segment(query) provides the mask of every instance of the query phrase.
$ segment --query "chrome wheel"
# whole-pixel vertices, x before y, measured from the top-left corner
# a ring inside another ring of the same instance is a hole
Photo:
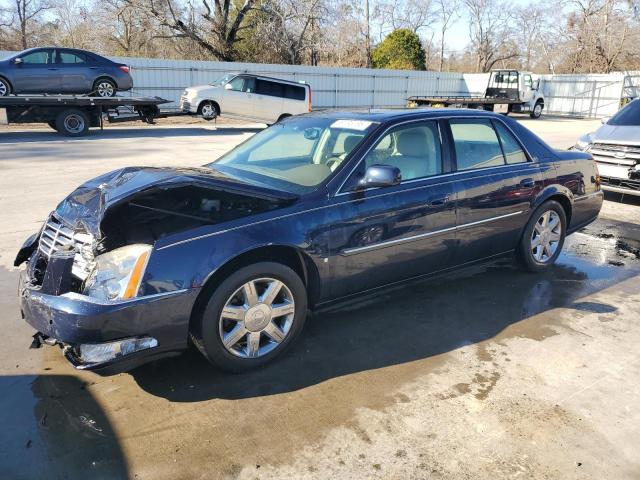
[[[202,106],[201,110],[201,114],[203,118],[213,118],[215,117],[217,113],[215,108],[211,103],[207,103]]]
[[[532,255],[536,262],[541,263],[547,263],[554,255],[562,238],[562,223],[558,214],[553,210],[548,210],[541,215],[535,224],[532,232],[530,245]]]
[[[106,81],[102,81],[97,84],[96,90],[99,97],[113,97],[115,94],[115,90],[114,85],[110,82]]]
[[[69,114],[64,119],[64,126],[66,131],[72,134],[78,134],[84,131],[85,127],[85,122],[81,115],[75,114]]]
[[[295,303],[290,289],[281,281],[271,278],[260,278],[249,281],[236,290],[225,303],[219,318],[219,332],[220,338],[226,350],[236,356],[243,358],[259,358],[269,353],[284,341],[291,329],[295,312]]]
[[[9,93],[9,88],[7,84],[2,80],[0,80],[0,96],[7,96]]]

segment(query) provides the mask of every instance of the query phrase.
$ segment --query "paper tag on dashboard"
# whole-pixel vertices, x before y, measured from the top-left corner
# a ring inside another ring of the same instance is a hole
[[[331,123],[331,128],[337,128],[353,130],[364,131],[375,122],[364,120],[343,119],[335,121],[332,125]]]

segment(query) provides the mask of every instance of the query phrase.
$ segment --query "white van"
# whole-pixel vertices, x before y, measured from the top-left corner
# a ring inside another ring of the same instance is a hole
[[[184,112],[200,115],[207,120],[215,119],[218,115],[272,124],[288,116],[310,112],[312,108],[310,86],[306,84],[274,78],[245,74],[229,74],[209,85],[190,87],[185,90],[180,99],[180,109]]]

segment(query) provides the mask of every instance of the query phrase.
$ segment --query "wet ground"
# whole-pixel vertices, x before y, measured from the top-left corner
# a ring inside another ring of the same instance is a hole
[[[0,478],[385,478],[483,478],[640,479],[639,433],[640,373],[640,205],[609,196],[601,220],[569,238],[558,264],[544,274],[521,273],[508,260],[397,289],[312,316],[296,346],[282,359],[264,369],[243,375],[227,375],[212,369],[195,351],[109,378],[72,370],[55,347],[27,350],[31,329],[20,321],[16,297],[17,273],[8,267],[18,243],[45,215],[53,202],[81,180],[135,159],[153,163],[138,148],[149,139],[101,139],[99,152],[74,142],[4,143],[0,133],[0,201],[4,212],[0,226],[0,322],[5,328],[0,343]],[[185,150],[178,160],[195,163],[204,147],[196,137],[173,137],[167,141]],[[215,149],[250,133],[203,135],[203,143],[217,142]],[[157,146],[153,161],[170,163],[176,151]]]

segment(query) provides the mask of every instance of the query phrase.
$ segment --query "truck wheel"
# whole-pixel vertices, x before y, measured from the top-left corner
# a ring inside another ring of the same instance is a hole
[[[75,109],[70,109],[62,112],[55,118],[55,129],[59,132],[66,136],[75,137],[83,136],[87,134],[89,129],[89,118],[83,111]]]
[[[11,88],[9,82],[2,78],[0,78],[0,97],[4,96],[8,96],[11,92]]]
[[[271,262],[260,262],[240,269],[233,273],[212,291],[207,303],[199,315],[201,337],[205,355],[215,365],[224,370],[235,372],[240,372],[263,365],[287,349],[302,330],[307,312],[307,292],[304,284],[298,275],[290,268],[282,264]]]
[[[536,119],[540,118],[541,115],[543,110],[543,103],[539,101],[535,104],[533,111],[530,114],[530,118]]]

